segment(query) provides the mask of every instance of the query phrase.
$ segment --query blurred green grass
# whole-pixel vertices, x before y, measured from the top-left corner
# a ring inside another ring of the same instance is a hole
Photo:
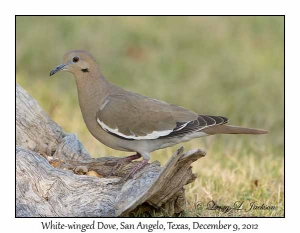
[[[262,136],[247,136],[223,135],[198,139],[184,144],[186,149],[205,147],[208,155],[194,164],[192,169],[200,175],[194,184],[187,186],[188,205],[190,209],[196,201],[208,201],[212,199],[231,204],[234,199],[238,200],[248,198],[264,203],[278,205],[279,212],[256,212],[247,214],[257,216],[283,216],[284,100],[283,92],[284,80],[284,41],[284,17],[245,16],[241,17],[224,16],[220,17],[50,17],[43,16],[35,17],[18,16],[16,21],[17,31],[17,82],[33,96],[50,116],[67,131],[76,133],[88,151],[95,157],[109,155],[124,156],[128,153],[114,151],[104,146],[90,135],[83,122],[77,100],[77,90],[72,75],[68,73],[61,73],[49,78],[49,71],[62,61],[62,57],[68,50],[83,49],[90,51],[96,59],[103,73],[109,81],[131,91],[186,107],[201,114],[221,115],[230,118],[230,124],[268,129],[270,134]],[[178,146],[153,153],[152,160],[157,160],[164,164]],[[199,212],[189,209],[186,215],[215,216],[209,211]],[[253,187],[253,180],[259,180],[258,187]]]

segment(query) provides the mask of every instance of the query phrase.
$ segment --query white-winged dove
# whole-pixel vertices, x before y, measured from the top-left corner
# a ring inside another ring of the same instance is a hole
[[[143,160],[133,168],[129,175],[134,173],[148,163],[150,157],[150,153],[156,150],[172,146],[179,143],[195,138],[217,134],[266,134],[268,131],[260,129],[254,129],[228,125],[224,125],[229,121],[226,117],[218,116],[200,115],[181,107],[125,90],[108,82],[102,74],[94,58],[87,51],[81,50],[76,50],[66,53],[63,59],[63,62],[50,72],[50,76],[60,71],[67,71],[72,73],[75,77],[77,86],[79,103],[85,123],[90,132],[94,137],[107,146],[117,150],[132,152],[136,152],[136,154],[122,159],[112,171],[113,174],[126,160],[126,162],[143,157]]]

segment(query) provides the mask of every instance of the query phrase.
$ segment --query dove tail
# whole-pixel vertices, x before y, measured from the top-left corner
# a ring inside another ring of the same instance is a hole
[[[209,128],[202,130],[204,132],[208,134],[267,134],[268,132],[267,130],[259,129],[248,128],[244,127],[228,125],[219,125],[217,126],[209,127]]]

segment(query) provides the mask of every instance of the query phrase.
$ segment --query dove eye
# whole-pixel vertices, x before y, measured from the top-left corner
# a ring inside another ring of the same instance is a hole
[[[75,56],[75,58],[74,56],[72,60],[75,64],[76,63],[79,61],[79,57]]]

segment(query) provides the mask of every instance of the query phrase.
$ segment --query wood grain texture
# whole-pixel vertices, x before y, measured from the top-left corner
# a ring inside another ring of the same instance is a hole
[[[134,175],[134,177],[126,181],[122,179],[136,162],[129,163],[112,177],[107,177],[112,168],[116,165],[120,158],[112,157],[92,158],[74,134],[66,134],[61,127],[51,120],[34,99],[23,89],[18,84],[16,90],[17,106],[16,125],[17,129],[16,152],[16,216],[21,217],[111,217],[135,215],[138,210],[140,214],[142,209],[146,211],[153,209],[163,209],[167,216],[172,216],[183,211],[186,203],[184,186],[196,180],[196,175],[192,173],[191,163],[206,155],[204,150],[194,150],[184,153],[183,148],[178,149],[163,168],[157,161],[148,165]]]

